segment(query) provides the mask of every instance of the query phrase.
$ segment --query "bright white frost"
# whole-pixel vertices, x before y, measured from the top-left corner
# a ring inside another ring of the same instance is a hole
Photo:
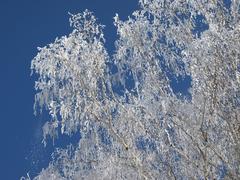
[[[88,121],[88,114],[87,109],[93,106],[92,101],[94,101],[95,95],[97,92],[97,82],[102,80],[104,77],[105,62],[108,57],[103,46],[103,40],[102,27],[95,24],[95,19],[90,12],[86,11],[83,15],[73,15],[70,21],[74,31],[67,37],[65,36],[59,39],[56,39],[54,43],[40,49],[39,53],[32,62],[32,68],[40,75],[39,79],[36,83],[35,88],[40,92],[36,95],[36,99],[40,106],[46,106],[52,118],[51,122],[47,122],[44,126],[44,137],[48,134],[53,137],[56,130],[60,125],[61,129],[61,133],[71,134],[72,132],[76,132],[78,127],[82,121]],[[88,19],[88,22],[80,19]]]
[[[226,7],[225,1],[205,0],[194,1],[190,0],[186,1],[176,0],[169,1],[157,0],[140,0],[141,9],[134,12],[128,20],[122,22],[117,14],[114,20],[119,38],[116,42],[116,52],[111,60],[104,47],[103,26],[97,24],[95,17],[88,10],[81,14],[71,15],[70,21],[73,31],[70,35],[57,39],[52,44],[40,49],[38,54],[32,61],[32,70],[40,76],[35,85],[37,91],[36,98],[35,111],[44,107],[49,111],[51,118],[43,127],[44,144],[46,145],[48,137],[57,138],[59,133],[70,135],[80,131],[82,137],[77,145],[71,145],[66,149],[56,149],[51,163],[34,179],[168,179],[240,179],[240,77],[240,54],[239,1],[231,1],[230,7]],[[175,94],[170,83],[172,79],[177,76],[185,77],[187,74],[192,78],[191,98],[185,98]],[[201,30],[199,23],[205,24],[208,28]],[[117,68],[117,72],[113,73],[110,64]],[[197,22],[200,17],[204,18],[202,22]]]

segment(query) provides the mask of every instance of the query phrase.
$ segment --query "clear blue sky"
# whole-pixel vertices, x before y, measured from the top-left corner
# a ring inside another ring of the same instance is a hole
[[[126,19],[129,14],[137,7],[137,0],[5,0],[0,2],[0,51],[1,55],[0,64],[0,97],[0,129],[1,127],[0,136],[0,179],[7,180],[14,180],[19,178],[30,170],[30,175],[39,172],[42,168],[48,164],[50,152],[52,151],[52,146],[44,150],[41,144],[41,123],[46,120],[44,116],[40,117],[33,116],[34,90],[34,77],[30,77],[30,67],[31,59],[37,54],[37,47],[42,47],[53,41],[57,37],[68,34],[71,30],[68,20],[68,12],[74,13],[81,12],[87,8],[95,13],[98,18],[100,23],[106,25],[105,31],[105,35],[107,42],[107,47],[109,51],[113,51],[113,43],[116,38],[116,31],[112,23],[112,18],[117,12],[121,19]]]

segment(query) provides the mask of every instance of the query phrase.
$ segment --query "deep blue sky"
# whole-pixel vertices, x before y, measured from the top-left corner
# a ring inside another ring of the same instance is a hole
[[[30,67],[31,59],[37,54],[37,47],[41,47],[53,42],[55,38],[67,34],[71,31],[68,20],[68,12],[74,13],[81,12],[87,8],[95,13],[98,18],[100,23],[106,25],[105,32],[107,47],[109,51],[113,51],[113,43],[116,38],[116,31],[112,23],[112,18],[117,12],[121,19],[126,19],[129,14],[137,7],[137,0],[5,0],[0,2],[0,51],[1,55],[0,64],[0,79],[1,83],[0,88],[0,120],[1,124],[0,137],[0,141],[1,145],[0,150],[0,179],[9,180],[14,180],[19,178],[30,170],[30,175],[39,172],[48,162],[50,150],[44,150],[41,144],[41,127],[42,121],[45,121],[44,117],[35,117],[33,114],[34,92],[34,77],[30,77]]]

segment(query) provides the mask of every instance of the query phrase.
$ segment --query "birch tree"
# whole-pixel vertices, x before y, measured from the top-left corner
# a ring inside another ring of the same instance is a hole
[[[240,179],[240,45],[240,37],[239,14],[240,2],[234,0],[230,1],[220,0],[139,0],[140,8],[132,13],[128,20],[122,21],[117,13],[114,19],[114,24],[117,28],[118,38],[115,43],[116,50],[113,56],[109,55],[104,45],[103,25],[99,24],[93,14],[88,11],[74,15],[70,14],[70,24],[74,30],[69,35],[58,38],[52,43],[40,49],[38,55],[33,59],[31,68],[38,76],[35,86],[37,93],[35,99],[35,109],[36,113],[45,108],[49,113],[51,118],[43,127],[43,142],[46,147],[49,139],[57,139],[60,133],[70,136],[77,132],[81,134],[78,144],[70,145],[65,149],[56,148],[52,160],[47,168],[43,169],[35,179],[178,179]],[[183,79],[187,77],[191,77],[190,97],[175,92],[171,82],[179,77]]]

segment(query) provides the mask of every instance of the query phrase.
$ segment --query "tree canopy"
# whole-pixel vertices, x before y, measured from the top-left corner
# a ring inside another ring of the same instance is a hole
[[[139,10],[133,12],[126,21],[122,21],[118,14],[114,17],[114,24],[117,28],[118,38],[115,43],[116,49],[114,55],[109,55],[104,45],[105,41],[103,33],[104,26],[98,23],[92,12],[88,11],[74,15],[70,14],[70,24],[73,30],[69,35],[58,38],[52,43],[39,49],[39,53],[32,61],[31,70],[39,76],[35,86],[37,93],[35,99],[35,112],[45,108],[52,118],[43,126],[43,142],[46,146],[49,138],[57,138],[60,133],[70,136],[79,131],[81,137],[77,145],[70,145],[65,149],[57,148],[53,155],[53,159],[47,168],[42,170],[36,179],[138,179],[240,179],[240,173],[240,26],[239,1],[213,0],[139,0]],[[172,79],[191,78],[191,86],[188,91],[190,95],[173,92]]]

